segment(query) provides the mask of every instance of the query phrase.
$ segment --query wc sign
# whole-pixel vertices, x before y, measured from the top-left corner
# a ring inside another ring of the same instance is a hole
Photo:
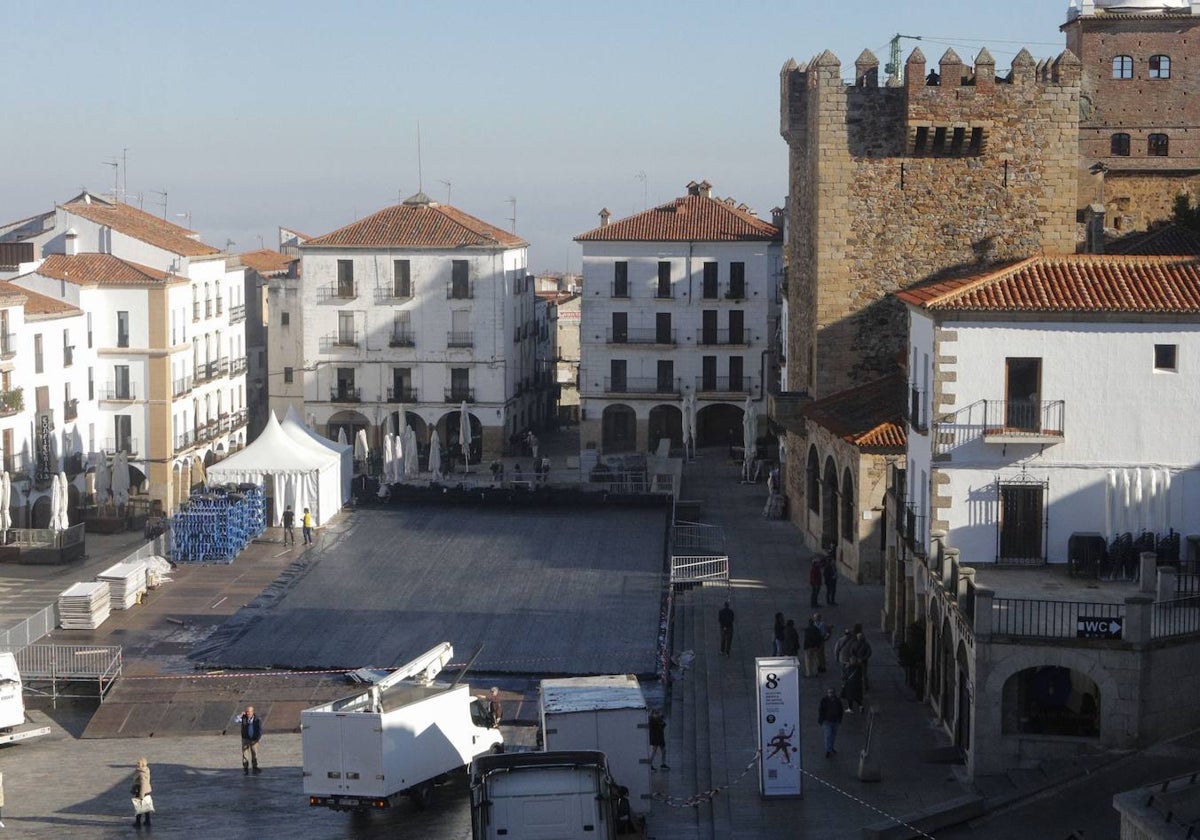
[[[1122,638],[1122,619],[1110,617],[1094,617],[1079,615],[1077,619],[1077,639],[1103,639],[1118,640]]]

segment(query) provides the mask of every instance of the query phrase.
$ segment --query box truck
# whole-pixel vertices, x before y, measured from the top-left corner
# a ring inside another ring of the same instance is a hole
[[[644,815],[650,812],[651,802],[648,727],[648,712],[641,687],[635,675],[614,675],[541,680],[540,721],[544,750],[597,750],[605,754],[609,771],[617,784],[627,788],[632,813]]]
[[[0,745],[11,743],[49,734],[51,730],[48,726],[39,727],[26,725],[26,714],[23,698],[23,685],[14,654],[10,652],[0,652]]]
[[[469,685],[437,683],[433,680],[453,655],[453,647],[444,642],[360,693],[301,712],[303,788],[311,806],[357,811],[392,807],[403,794],[420,804],[427,802],[434,785],[465,769],[476,756],[504,750],[501,732],[492,726],[487,701],[471,697]]]
[[[512,753],[482,756],[474,761],[471,768],[472,840],[612,840],[617,834],[618,791],[608,772],[604,754],[597,751],[553,751]]]

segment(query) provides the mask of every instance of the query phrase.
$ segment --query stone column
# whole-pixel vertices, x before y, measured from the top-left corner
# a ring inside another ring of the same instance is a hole
[[[1156,600],[1160,602],[1173,600],[1177,597],[1178,591],[1178,570],[1170,566],[1165,566],[1157,569],[1157,577]]]
[[[1126,596],[1125,603],[1125,617],[1122,636],[1123,640],[1135,645],[1140,645],[1149,641],[1151,637],[1153,601],[1150,597],[1143,595]]]
[[[1157,555],[1153,552],[1141,552],[1139,556],[1139,592],[1146,594],[1153,594],[1156,590],[1157,574]]]
[[[975,637],[977,642],[988,641],[991,635],[995,593],[989,588],[976,586],[975,591],[975,609],[973,627]]]

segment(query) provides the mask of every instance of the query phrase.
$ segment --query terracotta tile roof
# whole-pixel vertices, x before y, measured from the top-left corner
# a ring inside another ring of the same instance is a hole
[[[65,301],[22,288],[11,283],[0,281],[0,297],[21,296],[25,298],[24,309],[26,316],[37,315],[53,316],[64,315],[76,315],[82,312],[79,308]]]
[[[264,276],[287,272],[293,263],[297,261],[297,257],[280,253],[270,249],[262,249],[238,255],[242,264],[254,270]]]
[[[1133,233],[1106,244],[1105,250],[1107,254],[1157,256],[1179,255],[1200,256],[1200,234],[1181,225],[1171,223],[1152,230]]]
[[[989,273],[913,287],[896,294],[901,301],[933,311],[1056,312],[1067,313],[1151,313],[1176,314],[1200,313],[1200,258],[1185,256],[1138,256],[1078,254],[1054,257],[1035,257]]]
[[[421,192],[398,205],[388,207],[342,228],[299,244],[301,248],[312,246],[329,246],[451,249],[469,247],[494,248],[498,246],[506,248],[526,247],[528,243],[519,237],[487,223],[456,208],[432,201]]]
[[[91,202],[78,198],[62,205],[63,209],[96,223],[109,226],[114,230],[143,241],[172,253],[184,256],[204,256],[222,253],[219,250],[194,238],[194,232],[123,203],[112,203],[91,196]]]
[[[54,255],[47,257],[33,273],[46,277],[63,280],[78,285],[129,286],[141,287],[158,285],[173,279],[170,275],[152,268],[119,259],[108,254],[89,253],[74,256]]]
[[[757,218],[753,213],[739,207],[730,200],[723,200],[702,195],[687,195],[648,210],[594,229],[575,237],[575,241],[696,241],[719,242],[754,241],[782,241],[782,230]]]
[[[855,388],[839,392],[807,404],[801,410],[801,415],[861,449],[878,453],[903,453],[906,448],[906,434],[905,417],[907,394],[907,382],[903,373],[896,373]]]

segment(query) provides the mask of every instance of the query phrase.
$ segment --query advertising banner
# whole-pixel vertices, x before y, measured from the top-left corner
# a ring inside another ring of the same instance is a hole
[[[798,660],[794,657],[764,657],[756,659],[759,766],[759,783],[761,795],[765,797],[797,797],[802,794],[801,775],[800,677]]]

